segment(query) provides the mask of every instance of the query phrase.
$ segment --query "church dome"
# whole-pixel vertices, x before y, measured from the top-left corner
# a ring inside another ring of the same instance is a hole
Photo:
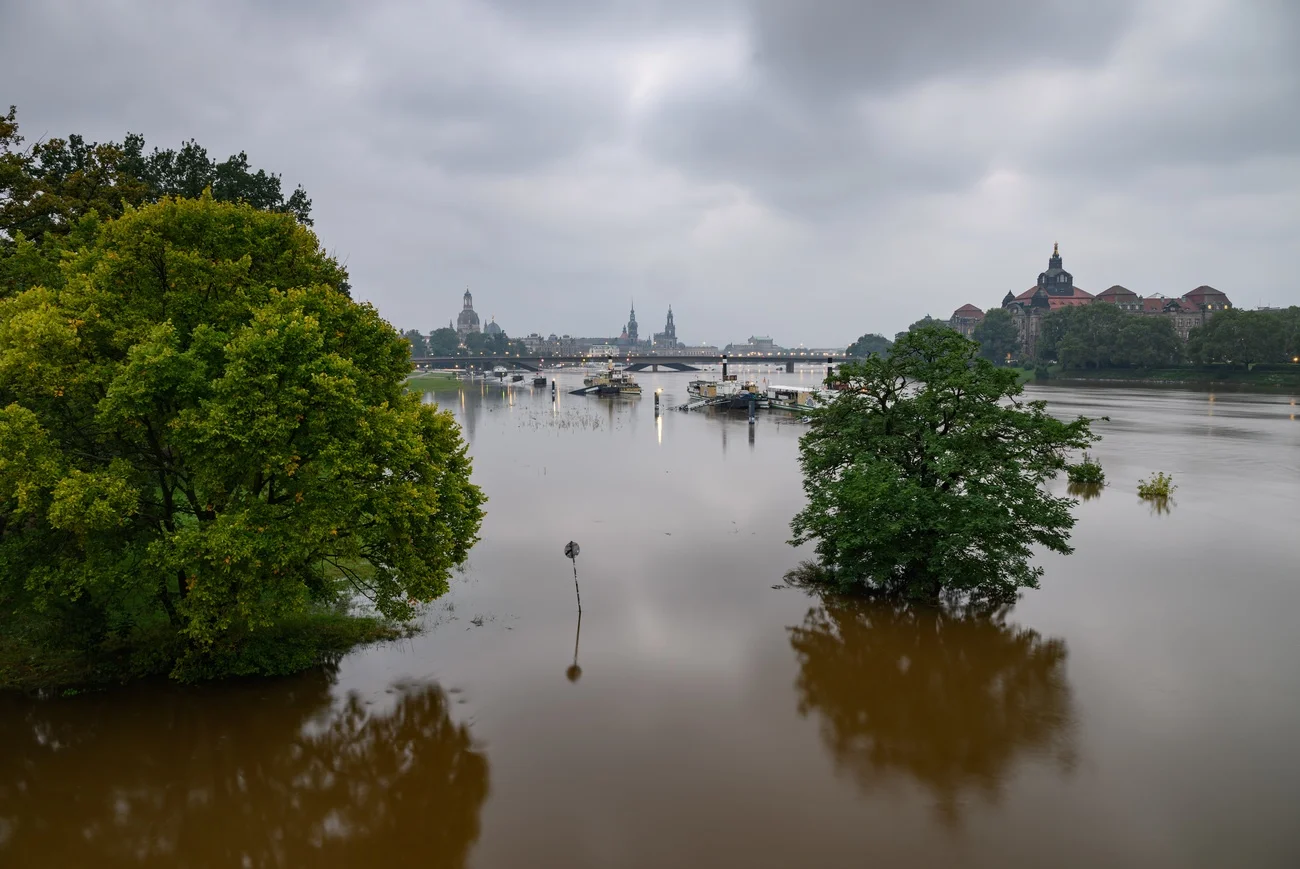
[[[463,307],[457,318],[456,327],[458,334],[462,340],[470,333],[476,333],[480,331],[480,318],[473,308],[472,296],[468,288],[463,295]]]
[[[490,335],[503,334],[504,331],[501,326],[496,323],[494,317],[484,329],[485,333]]]

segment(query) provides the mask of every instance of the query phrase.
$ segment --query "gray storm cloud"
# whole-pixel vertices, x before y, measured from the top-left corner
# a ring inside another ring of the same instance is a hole
[[[721,343],[764,332],[785,343],[844,344],[866,331],[893,332],[925,313],[944,316],[966,301],[986,307],[1031,283],[1057,240],[1081,287],[1096,290],[1117,282],[1143,293],[1179,293],[1210,282],[1245,306],[1300,303],[1300,289],[1290,273],[1300,222],[1300,67],[1293,47],[1300,34],[1300,4],[1279,0],[1103,0],[1087,4],[1036,0],[879,2],[532,0],[422,3],[0,2],[0,102],[17,103],[24,134],[119,138],[130,129],[165,147],[192,136],[220,155],[239,150],[311,193],[321,240],[347,262],[357,291],[400,327],[433,329],[455,314],[464,287],[511,332],[616,333],[634,296],[642,322],[656,326],[671,302],[683,339]]]

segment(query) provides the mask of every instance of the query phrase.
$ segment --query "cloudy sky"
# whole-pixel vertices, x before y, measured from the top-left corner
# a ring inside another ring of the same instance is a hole
[[[322,242],[347,263],[357,292],[399,327],[432,329],[455,315],[467,286],[484,318],[494,315],[509,333],[616,334],[634,297],[643,334],[660,327],[671,302],[683,340],[723,343],[760,332],[786,344],[841,345],[870,330],[891,334],[927,312],[944,317],[965,301],[987,307],[1033,283],[1057,240],[1079,287],[1095,292],[1118,282],[1138,292],[1176,295],[1208,282],[1244,306],[1300,304],[1300,2],[1290,0],[435,0],[431,2],[83,0],[0,0],[0,103],[16,103],[28,139],[78,132],[101,141],[139,131],[150,144],[173,146],[193,136],[218,157],[246,149],[252,162],[308,189]]]

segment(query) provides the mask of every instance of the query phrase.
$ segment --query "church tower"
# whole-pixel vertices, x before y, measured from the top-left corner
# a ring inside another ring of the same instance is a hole
[[[1074,296],[1073,275],[1062,268],[1062,258],[1059,252],[1059,244],[1054,244],[1053,253],[1049,259],[1049,265],[1047,270],[1038,276],[1037,288],[1043,290],[1048,296]]]
[[[457,319],[456,330],[459,338],[463,344],[467,335],[480,332],[480,322],[479,315],[474,311],[472,297],[468,288],[463,295],[463,307]]]
[[[634,301],[631,306],[630,314],[626,329],[627,337],[630,343],[636,345],[638,338],[638,326],[635,314]]]

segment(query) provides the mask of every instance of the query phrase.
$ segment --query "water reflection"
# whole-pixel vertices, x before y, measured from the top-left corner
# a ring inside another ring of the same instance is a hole
[[[1067,485],[1067,491],[1070,495],[1081,498],[1085,502],[1100,497],[1104,488],[1104,484],[1092,483],[1081,483],[1069,482]]]
[[[450,720],[448,695],[434,685],[400,687],[392,710],[375,715],[354,695],[339,708],[331,705],[331,675],[318,673],[290,681],[268,682],[263,692],[229,686],[198,691],[154,690],[147,703],[137,694],[29,705],[24,714],[2,716],[4,753],[0,758],[0,826],[10,834],[0,841],[0,863],[8,849],[18,858],[40,856],[41,865],[342,866],[407,864],[414,854],[426,854],[431,865],[461,866],[479,833],[479,812],[488,792],[488,763],[465,727]]]
[[[1150,515],[1166,515],[1171,512],[1176,503],[1171,497],[1166,496],[1164,497],[1151,497],[1140,499],[1147,503]]]
[[[872,790],[899,773],[917,781],[933,795],[942,820],[957,823],[963,798],[971,792],[995,801],[1016,761],[1024,755],[1045,754],[1064,772],[1073,767],[1073,702],[1065,669],[1066,647],[1061,639],[1043,639],[1034,631],[1006,623],[1007,608],[993,613],[969,610],[902,607],[827,595],[789,634],[800,668],[796,684],[800,714],[820,717],[822,737],[838,768],[865,790]]]
[[[578,655],[581,627],[581,611],[579,608],[577,619],[577,626],[575,634],[575,640],[573,662],[566,670],[566,678],[571,682],[575,682],[579,680],[582,674],[582,670],[578,663]]]

